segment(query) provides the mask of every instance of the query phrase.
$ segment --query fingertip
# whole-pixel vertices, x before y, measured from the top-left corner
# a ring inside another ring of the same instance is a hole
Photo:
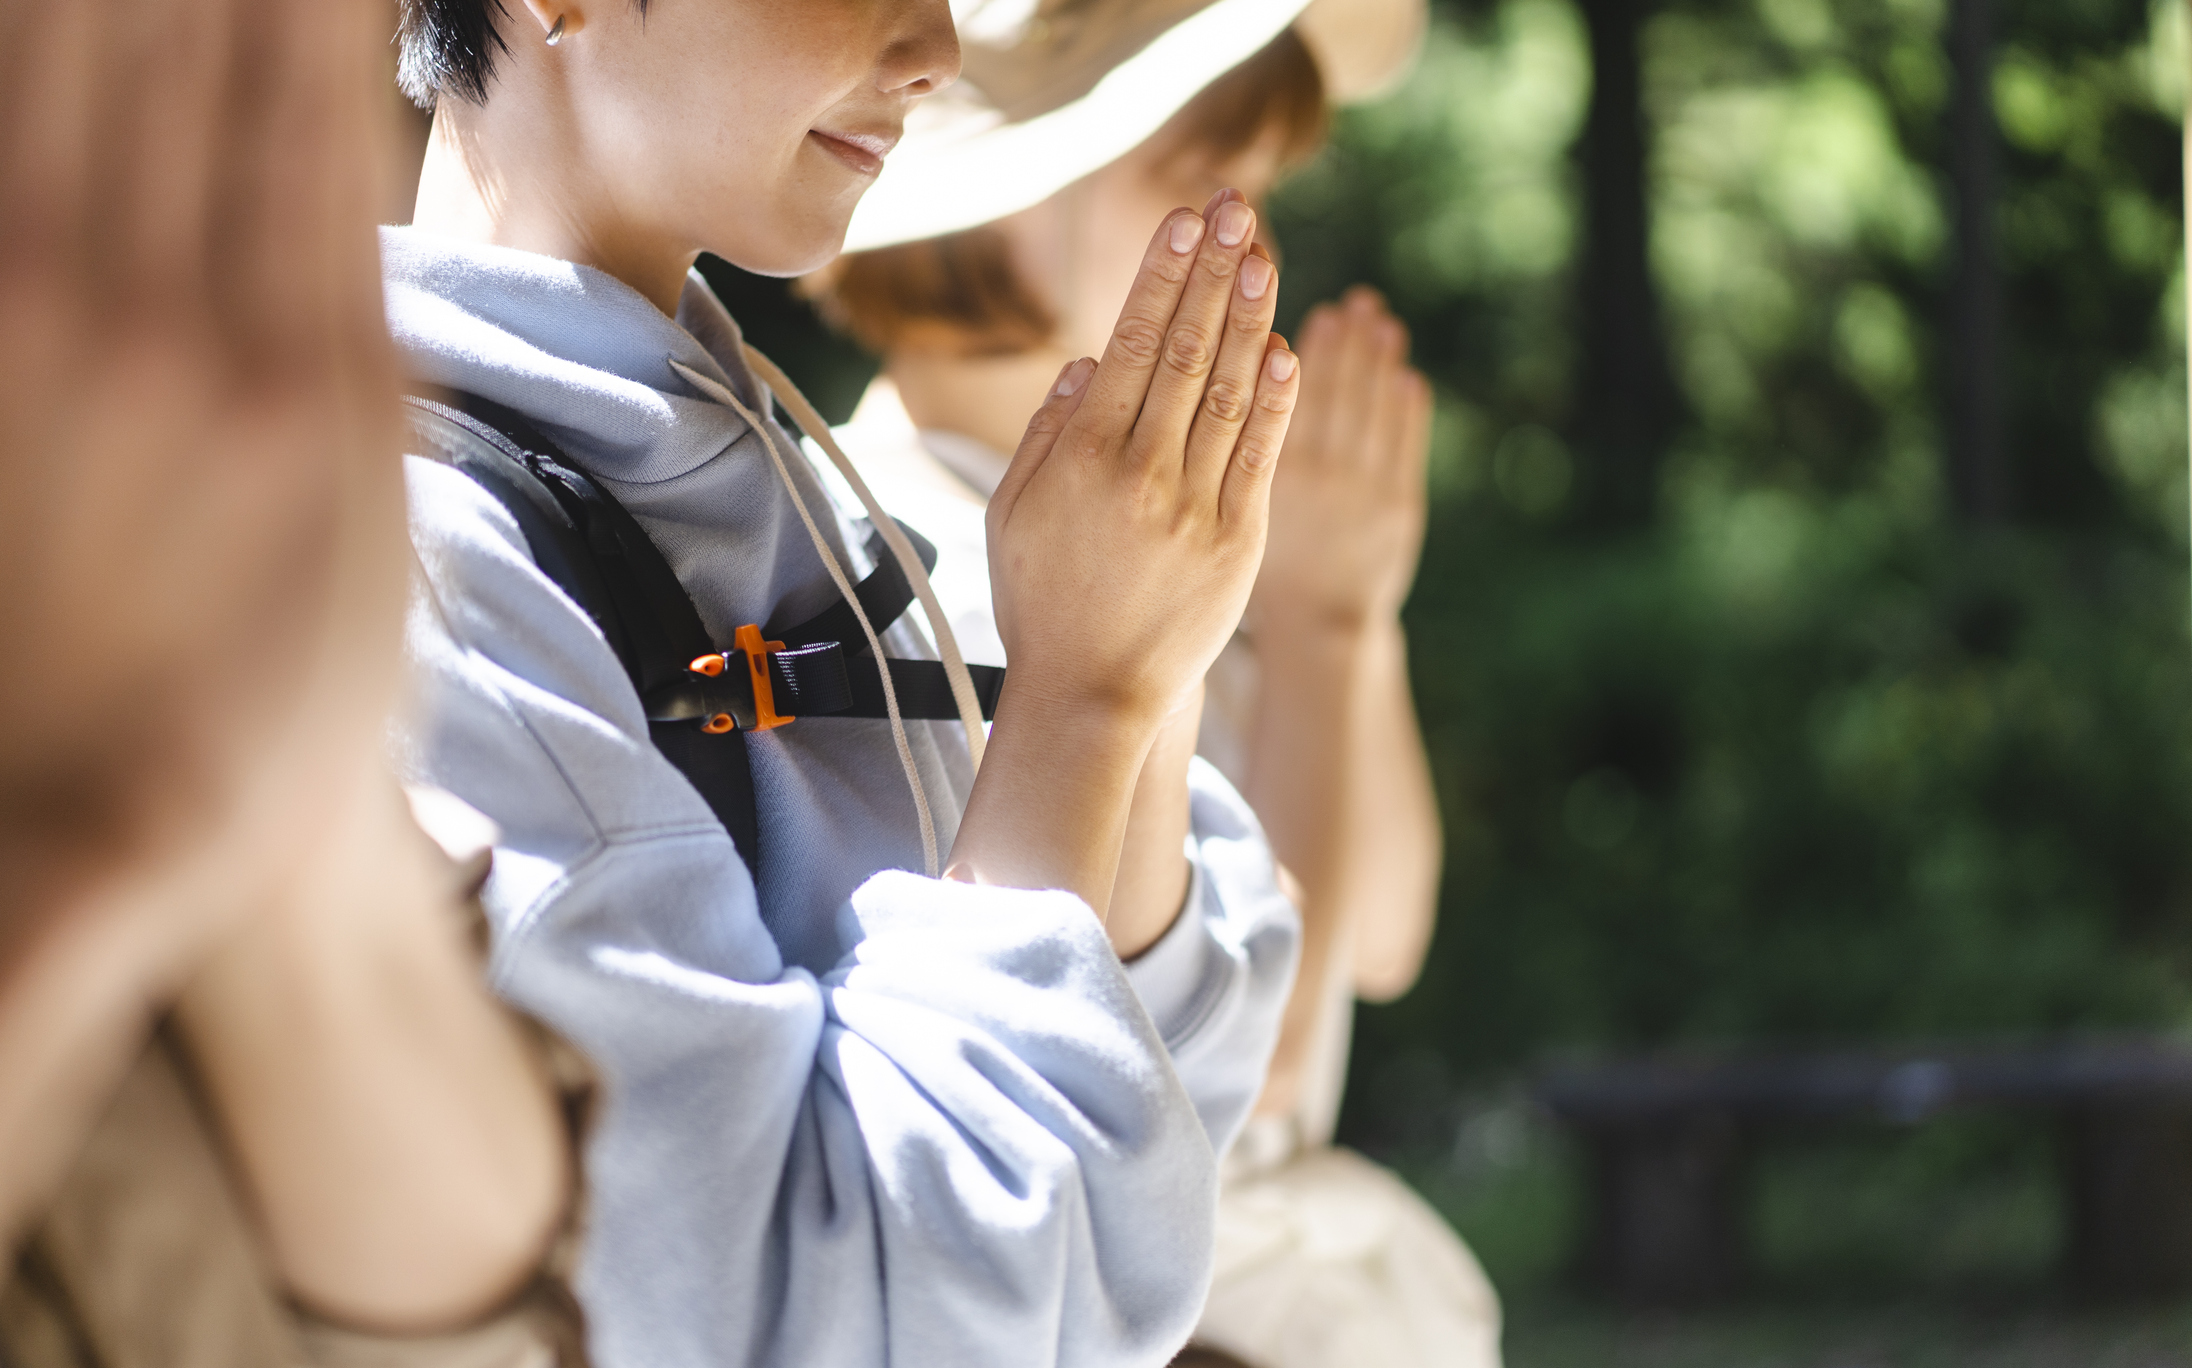
[[[1402,403],[1413,408],[1427,407],[1432,395],[1428,381],[1421,373],[1411,369],[1405,369],[1397,373],[1392,391]]]
[[[1266,371],[1270,379],[1276,383],[1283,385],[1294,379],[1299,370],[1298,359],[1281,338],[1274,334],[1274,341],[1278,344],[1267,354]]]
[[[1209,217],[1215,236],[1220,245],[1231,250],[1253,240],[1258,217],[1253,209],[1238,192],[1228,191],[1231,198],[1220,204],[1216,213]]]
[[[1097,362],[1085,356],[1069,363],[1062,369],[1052,388],[1050,397],[1054,400],[1066,399],[1080,393],[1095,370]]]
[[[1164,229],[1168,245],[1173,253],[1183,256],[1192,254],[1203,240],[1207,227],[1206,217],[1197,215],[1185,209],[1178,209],[1171,214]]]
[[[1268,259],[1251,256],[1243,259],[1238,274],[1238,284],[1243,297],[1252,302],[1262,300],[1276,280],[1276,269]]]

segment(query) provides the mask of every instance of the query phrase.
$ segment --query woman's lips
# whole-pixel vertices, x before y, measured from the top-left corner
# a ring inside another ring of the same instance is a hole
[[[873,134],[835,133],[814,129],[808,136],[859,174],[870,176],[879,174],[884,164],[884,159],[896,142],[896,138]]]

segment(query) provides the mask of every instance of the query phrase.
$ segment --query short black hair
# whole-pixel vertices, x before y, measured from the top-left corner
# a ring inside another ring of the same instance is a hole
[[[497,27],[506,14],[501,0],[398,0],[398,82],[405,94],[423,109],[432,109],[440,96],[448,92],[475,104],[485,102],[497,53],[509,51]]]

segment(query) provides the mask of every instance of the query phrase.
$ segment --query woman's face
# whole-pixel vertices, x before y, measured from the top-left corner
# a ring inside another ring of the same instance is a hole
[[[1060,322],[1055,344],[1072,355],[1100,356],[1131,288],[1153,229],[1171,210],[1183,206],[1199,209],[1222,188],[1237,188],[1259,210],[1280,172],[1281,138],[1274,132],[1228,162],[1214,162],[1161,135],[1004,225],[1024,278],[1040,287]],[[1268,242],[1268,232],[1259,226],[1259,237]]]
[[[644,10],[633,0],[584,0],[584,23],[552,52],[536,52],[532,75],[561,88],[580,158],[636,232],[674,238],[684,250],[710,250],[753,272],[782,275],[809,270],[836,255],[854,208],[899,137],[911,103],[957,78],[960,56],[947,0],[653,0]]]

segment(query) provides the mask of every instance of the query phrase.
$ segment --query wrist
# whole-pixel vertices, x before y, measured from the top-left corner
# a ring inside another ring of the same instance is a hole
[[[1254,613],[1248,631],[1259,648],[1315,657],[1356,651],[1373,641],[1400,630],[1397,610],[1366,605],[1270,605]]]
[[[1008,676],[983,764],[963,815],[945,878],[1010,887],[1067,890],[1081,896],[1101,920],[1106,915],[1121,853],[1121,841],[1136,780],[1155,738],[1160,712],[1125,700],[1051,692],[1032,680]]]
[[[993,735],[1009,732],[1044,737],[1049,744],[1070,743],[1087,747],[1090,755],[1132,755],[1137,765],[1160,730],[1181,709],[1180,701],[1156,698],[1130,688],[1103,690],[1056,687],[1031,670],[1025,675],[1008,672],[996,711]]]
[[[1260,668],[1258,710],[1275,710],[1274,715],[1292,719],[1287,725],[1331,725],[1338,719],[1353,716],[1363,699],[1379,697],[1379,680],[1396,673],[1405,678],[1407,653],[1405,632],[1396,618],[1344,630],[1329,625],[1299,624],[1294,631],[1260,632],[1248,640]]]

